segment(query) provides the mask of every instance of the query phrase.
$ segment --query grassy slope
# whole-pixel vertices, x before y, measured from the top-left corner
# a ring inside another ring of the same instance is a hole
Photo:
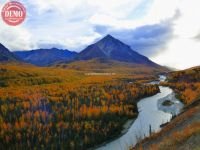
[[[182,149],[180,150],[196,149],[194,150],[200,149],[200,93],[200,67],[193,67],[195,68],[188,69],[183,71],[173,72],[169,74],[168,79],[168,83],[163,83],[163,85],[167,85],[172,87],[176,92],[181,99],[185,104],[186,105],[183,113],[177,117],[165,127],[164,127],[160,133],[155,134],[151,137],[144,140],[139,144],[137,145],[136,149],[150,149],[157,150],[155,149],[166,150],[173,150]]]
[[[100,58],[96,58],[98,59],[94,59],[86,61],[77,61],[66,64],[65,63],[57,64],[56,66],[58,67],[72,69],[84,71],[88,72],[112,72],[120,74],[128,74],[132,75],[143,74],[148,74],[146,73],[152,74],[169,71],[168,69],[163,67],[157,66],[158,67],[153,67],[142,65],[131,63],[122,62],[111,60]]]
[[[82,85],[101,84],[119,81],[145,82],[155,79],[157,73],[165,71],[165,69],[161,68],[150,68],[143,66],[138,67],[133,64],[128,64],[116,62],[108,62],[111,64],[105,63],[98,63],[94,60],[91,60],[91,62],[75,62],[67,67],[63,66],[63,64],[56,67],[36,67],[32,65],[26,64],[11,63],[7,64],[6,63],[0,64],[0,96],[6,96],[8,92],[9,94],[13,93],[13,94],[26,92],[28,90],[42,89],[51,88],[57,89],[61,86],[68,87],[79,87]],[[115,72],[115,75],[86,75],[86,73],[91,72],[96,72],[92,69],[88,70],[89,68],[93,68],[92,66],[97,68],[101,68],[101,72]],[[73,64],[79,65],[80,67],[79,69],[73,68]]]
[[[137,65],[139,64],[121,62],[112,60],[100,59],[91,59],[93,60],[83,61],[77,61],[69,63],[63,63],[55,65],[55,67],[60,68],[76,70],[81,72],[85,74],[86,73],[115,73],[114,78],[118,80],[122,80],[139,81],[144,81],[153,80],[157,78],[158,77],[154,76],[164,72],[168,72],[169,71],[167,68],[159,66],[157,67],[153,67],[142,65]],[[88,77],[91,81],[94,76],[92,77]],[[107,75],[106,79],[108,77]]]

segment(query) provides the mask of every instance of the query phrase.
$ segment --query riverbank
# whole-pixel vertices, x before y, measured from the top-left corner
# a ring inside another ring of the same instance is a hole
[[[129,119],[123,126],[123,130],[121,132],[121,136],[126,133],[127,133],[128,130],[134,122],[136,120],[134,119]]]
[[[98,150],[108,150],[112,149],[119,150],[127,150],[134,145],[139,141],[144,138],[144,137],[149,136],[149,131],[151,127],[151,130],[156,132],[160,131],[160,125],[164,123],[169,122],[171,119],[171,115],[170,113],[166,113],[158,109],[158,100],[165,97],[173,92],[171,88],[159,86],[160,90],[160,92],[155,95],[145,98],[141,99],[137,104],[138,109],[139,113],[138,116],[132,125],[128,129],[126,133],[120,137],[99,147]]]
[[[200,148],[200,142],[199,144],[200,136],[200,98],[193,103],[185,107],[184,108],[182,113],[181,113],[176,117],[162,129],[159,133],[155,133],[150,137],[146,138],[136,145],[133,149],[134,150],[140,149],[157,150],[165,150],[172,149],[181,150],[196,149]]]
[[[167,86],[172,88],[176,93],[176,97],[182,101],[185,105],[181,113],[172,119],[172,121],[168,123],[162,125],[164,126],[160,132],[152,134],[151,137],[146,138],[139,143],[132,149],[165,150],[199,150],[200,148],[200,91],[200,67],[196,67],[185,70],[168,73],[168,77],[167,82],[160,83],[163,86]],[[167,103],[163,103],[167,106],[173,104],[173,102],[169,101]]]
[[[123,128],[120,134],[118,135],[113,136],[110,140],[108,140],[101,144],[94,147],[87,149],[90,150],[95,150],[100,148],[113,141],[119,138],[128,132],[128,131],[134,122],[137,117],[136,118],[130,119],[129,119],[124,123]]]
[[[152,132],[156,132],[160,131],[160,127],[163,123],[167,123],[171,120],[172,116],[170,112],[163,112],[165,111],[159,109],[158,106],[159,100],[168,97],[166,98],[171,97],[168,95],[173,95],[173,90],[171,89],[172,88],[159,86],[160,92],[155,95],[144,98],[141,99],[137,104],[138,112],[139,112],[138,116],[134,122],[135,123],[132,123],[128,122],[125,126],[125,130],[121,132],[125,134],[115,140],[111,140],[111,142],[107,141],[106,143],[101,145],[98,149],[99,150],[108,150],[112,149],[119,150],[128,150],[144,138],[149,136]],[[172,110],[175,112],[179,113],[181,108],[182,107],[173,107],[173,109],[179,109],[177,110]],[[166,77],[164,76],[160,76],[159,80],[164,81]],[[154,82],[148,83],[155,85],[155,84],[159,84],[159,81]],[[176,99],[172,99],[172,101],[174,100]]]

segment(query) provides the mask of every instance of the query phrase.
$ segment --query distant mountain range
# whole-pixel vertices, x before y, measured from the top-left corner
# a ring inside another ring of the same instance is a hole
[[[8,62],[15,61],[19,61],[19,58],[16,56],[11,52],[3,45],[0,43],[0,62]]]
[[[144,65],[154,67],[160,67],[159,65],[153,62],[146,57],[138,53],[133,50],[127,45],[115,38],[110,35],[107,35],[102,39],[95,43],[87,47],[79,53],[68,51],[70,50],[61,50],[56,48],[48,49],[40,49],[28,51],[19,51],[11,52],[1,44],[0,47],[0,62],[5,61],[18,61],[22,60],[24,62],[39,66],[49,66],[49,65],[65,63],[65,64],[83,61],[93,60],[94,59],[98,59],[103,60],[104,64],[106,60],[106,62],[116,61],[126,63],[130,63]],[[102,61],[98,61],[99,64]]]
[[[73,60],[74,58],[77,54],[76,52],[72,52],[68,50],[62,50],[55,48],[51,48],[53,49],[40,49],[28,51],[18,51],[14,52],[14,54],[24,61],[28,63],[30,63],[39,66],[47,66],[57,62]]]

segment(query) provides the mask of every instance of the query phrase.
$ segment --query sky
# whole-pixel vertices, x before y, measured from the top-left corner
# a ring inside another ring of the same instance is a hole
[[[183,69],[195,66],[200,65],[200,0],[72,0],[17,0],[26,6],[27,16],[24,23],[15,27],[7,25],[0,18],[0,42],[12,51],[19,50],[28,50],[40,48],[50,48],[54,47],[79,52],[89,45],[100,39],[109,33],[116,38],[129,45],[136,51],[148,57],[156,63],[178,69]],[[3,5],[10,0],[0,0],[0,9],[2,9]]]

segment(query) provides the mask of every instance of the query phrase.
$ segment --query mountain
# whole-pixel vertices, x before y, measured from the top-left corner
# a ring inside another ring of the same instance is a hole
[[[62,50],[55,48],[51,48],[53,49],[40,49],[28,51],[17,51],[13,53],[23,60],[28,63],[30,63],[39,66],[47,66],[54,63],[62,61],[68,61],[73,59],[77,54],[76,52],[72,52],[67,50]]]
[[[134,63],[139,64],[143,64],[151,66],[158,66],[158,65],[150,60],[146,57],[132,50],[131,47],[116,39],[110,35],[108,35],[99,41],[89,46],[79,53],[77,57],[78,60],[88,60],[96,58],[104,58],[118,61],[123,62]]]
[[[6,62],[15,61],[19,61],[19,58],[16,56],[11,52],[3,45],[0,43],[0,62]]]

